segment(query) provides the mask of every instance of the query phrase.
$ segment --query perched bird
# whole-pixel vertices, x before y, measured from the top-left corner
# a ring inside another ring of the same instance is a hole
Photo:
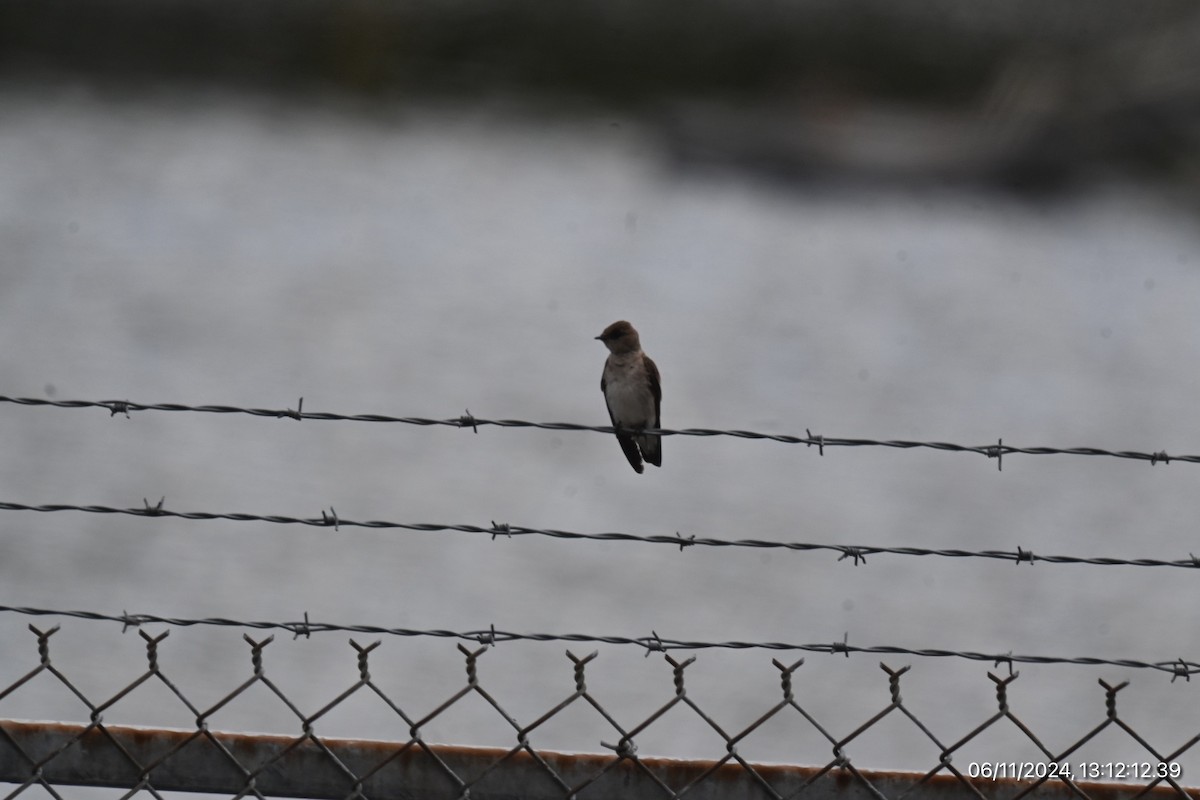
[[[654,429],[660,428],[661,389],[659,372],[654,362],[641,351],[638,333],[629,322],[622,320],[611,324],[596,338],[604,343],[610,352],[602,374],[601,386],[613,426],[627,430]],[[633,469],[640,474],[644,471],[643,460],[661,468],[661,437],[657,435],[635,435],[617,433],[618,442]]]

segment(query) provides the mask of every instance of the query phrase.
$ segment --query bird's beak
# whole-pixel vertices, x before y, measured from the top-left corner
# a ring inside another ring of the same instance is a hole
[[[594,337],[594,339],[599,340],[603,340],[603,335],[598,336]]]

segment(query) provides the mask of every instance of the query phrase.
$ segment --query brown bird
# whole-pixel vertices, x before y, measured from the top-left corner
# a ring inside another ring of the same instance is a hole
[[[659,372],[654,362],[642,352],[638,333],[629,322],[622,320],[609,325],[597,339],[603,342],[610,352],[603,371],[601,384],[612,426],[628,430],[653,429],[660,428],[661,389]],[[640,474],[644,471],[643,460],[661,468],[661,437],[657,435],[635,435],[617,433],[618,442],[633,469]]]

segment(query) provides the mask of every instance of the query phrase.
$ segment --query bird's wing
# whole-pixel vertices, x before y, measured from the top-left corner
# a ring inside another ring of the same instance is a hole
[[[644,360],[650,392],[654,401],[654,411],[652,427],[661,428],[660,414],[661,404],[661,387],[659,371],[655,363],[648,357],[644,356]],[[661,468],[662,452],[662,436],[641,436],[639,440],[642,455],[646,461]]]
[[[654,400],[654,422],[653,427],[657,428],[661,428],[660,418],[661,399],[662,395],[659,370],[653,360],[648,357],[644,357],[645,364],[649,383],[649,388]]]

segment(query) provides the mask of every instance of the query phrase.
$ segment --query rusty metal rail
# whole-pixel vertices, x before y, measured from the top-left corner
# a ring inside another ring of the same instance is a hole
[[[473,800],[559,800],[577,795],[595,800],[685,796],[691,800],[734,800],[774,796],[848,800],[902,797],[1014,799],[1028,791],[1028,783],[1007,779],[989,781],[983,795],[972,791],[952,775],[945,775],[754,764],[748,768],[735,761],[718,762],[560,753],[541,750],[460,747],[433,744],[230,733],[0,720],[0,780],[25,787],[40,783],[199,792],[238,795],[326,798],[370,797],[379,800],[434,800],[469,797]],[[1108,800],[1178,798],[1173,788],[1097,783],[1049,783],[1038,788],[1037,798],[1102,797]],[[458,776],[470,776],[469,786]]]

